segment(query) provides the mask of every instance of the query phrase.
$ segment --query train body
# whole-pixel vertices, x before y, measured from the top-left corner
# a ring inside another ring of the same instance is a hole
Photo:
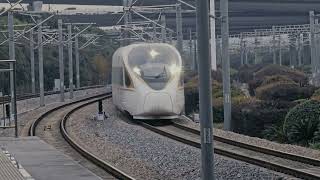
[[[130,114],[135,119],[173,119],[178,117],[182,112],[184,108],[184,90],[182,66],[182,60],[180,55],[176,48],[170,45],[162,43],[143,43],[141,44],[135,44],[120,48],[114,53],[112,63],[112,84],[113,102],[117,108]]]

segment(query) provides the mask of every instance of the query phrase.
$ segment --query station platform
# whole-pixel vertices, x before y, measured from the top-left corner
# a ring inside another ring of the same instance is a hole
[[[6,138],[2,137],[0,139],[0,147],[1,147],[12,154],[18,162],[35,180],[55,180],[59,179],[68,180],[101,180],[101,178],[97,176],[87,169],[85,168],[69,157],[60,152],[52,146],[46,143],[37,137]],[[0,158],[0,175],[6,170],[1,168],[1,155]],[[9,164],[10,169],[14,171],[14,166]],[[18,177],[21,178],[18,174],[14,174]],[[9,163],[11,161],[8,159]]]

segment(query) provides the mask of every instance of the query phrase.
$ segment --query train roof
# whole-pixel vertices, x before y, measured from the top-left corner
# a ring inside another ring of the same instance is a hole
[[[172,50],[178,52],[176,48],[173,46],[169,44],[165,43],[135,43],[137,44],[133,44],[119,48],[115,53],[116,54],[123,56],[127,56],[130,51],[134,48],[139,47],[148,47],[165,46],[170,47]]]

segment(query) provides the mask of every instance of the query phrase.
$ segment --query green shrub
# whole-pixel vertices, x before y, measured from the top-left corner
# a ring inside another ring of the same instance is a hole
[[[313,149],[320,150],[320,143],[318,142],[312,142],[314,143],[309,143],[309,147]]]
[[[256,89],[256,97],[262,100],[275,100],[292,101],[300,99],[303,99],[310,98],[314,91],[314,87],[300,87],[298,84],[290,82],[275,82],[277,83],[268,84],[264,86],[261,86]]]
[[[302,84],[308,84],[308,78],[303,72],[289,68],[290,67],[275,65],[268,65],[258,71],[254,74],[254,78],[257,79],[263,79],[268,76],[273,76],[275,75],[284,76],[292,80],[297,83]]]
[[[263,81],[261,85],[262,86],[263,86],[279,82],[294,83],[296,83],[293,80],[288,77],[281,75],[276,75],[272,76],[266,76]]]
[[[276,124],[275,124],[268,127],[263,131],[263,136],[264,138],[269,140],[278,142],[282,143],[286,143],[288,140],[287,134],[285,132],[283,126],[283,122],[281,122]]]
[[[238,72],[238,80],[243,83],[248,83],[250,81],[254,79],[254,74],[265,66],[264,64],[259,64],[255,65],[245,65],[240,68]]]
[[[294,107],[296,104],[292,102],[274,101],[265,101],[252,98],[247,98],[246,100],[242,100],[237,103],[233,103],[232,110],[232,120],[235,126],[234,131],[243,134],[254,136],[263,137],[263,130],[272,125],[277,123],[282,122],[290,108]]]
[[[308,145],[310,141],[312,141],[315,137],[315,133],[318,129],[320,113],[320,102],[315,100],[310,100],[296,106],[288,112],[288,113],[285,119],[284,126],[285,133],[287,134],[289,143],[299,144],[302,145]]]

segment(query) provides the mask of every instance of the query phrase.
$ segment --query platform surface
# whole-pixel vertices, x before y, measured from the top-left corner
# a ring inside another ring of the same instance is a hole
[[[52,146],[46,143],[37,137],[24,137],[16,139],[17,138],[6,138],[0,137],[0,146],[5,147],[10,153],[14,155],[16,159],[33,178],[37,180],[57,180],[61,179],[66,180],[101,180],[101,178],[97,176],[67,156],[57,150]]]
[[[15,167],[13,163],[12,163],[7,155],[5,155],[1,150],[0,152],[0,180],[24,180],[24,178],[20,172],[17,167]]]

